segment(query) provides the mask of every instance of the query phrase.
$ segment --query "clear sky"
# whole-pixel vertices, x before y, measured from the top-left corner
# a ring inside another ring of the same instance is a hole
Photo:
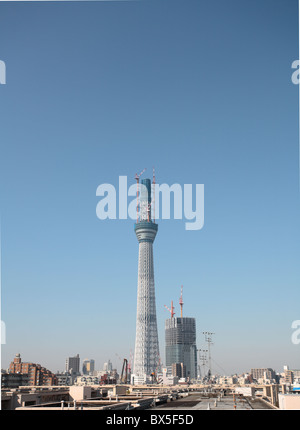
[[[94,358],[98,370],[109,359],[121,370],[121,358],[129,356],[135,341],[138,246],[131,220],[99,220],[96,216],[96,188],[103,183],[118,184],[119,175],[128,176],[129,183],[134,183],[134,175],[145,167],[151,172],[155,165],[157,183],[205,184],[205,225],[200,231],[185,231],[184,220],[161,220],[154,246],[156,300],[161,355],[164,362],[164,320],[170,316],[164,307],[174,300],[175,312],[179,316],[180,285],[184,285],[184,315],[197,318],[198,348],[205,346],[202,331],[215,331],[212,353],[216,373],[249,371],[251,367],[300,368],[299,346],[291,343],[292,322],[299,319],[300,274],[298,88],[291,80],[291,64],[298,56],[298,0],[153,0],[126,2],[0,2],[0,59],[6,62],[7,84],[0,86],[0,188],[2,268],[2,317],[7,327],[6,344],[2,348],[2,367],[6,368],[18,351],[24,361],[38,362],[53,371],[63,370],[66,357],[79,353],[81,358]]]

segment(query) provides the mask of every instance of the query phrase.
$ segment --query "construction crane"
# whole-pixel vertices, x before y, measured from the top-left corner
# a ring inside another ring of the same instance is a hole
[[[135,179],[137,182],[137,222],[138,224],[139,210],[139,179],[142,174],[146,171],[146,168],[142,170],[142,172],[138,174],[136,172]]]
[[[130,359],[128,363],[128,373],[131,374],[132,372],[133,355],[133,352],[131,348],[130,351]]]
[[[183,303],[184,305],[183,300],[183,287],[181,284],[181,295],[179,300],[179,304],[181,309],[181,318],[183,318]]]
[[[161,373],[162,361],[160,356],[158,353],[158,364],[156,369],[157,383],[158,384],[162,384],[163,382],[163,378],[159,379],[158,376],[159,370]]]
[[[116,353],[115,352],[116,357],[122,362],[122,360],[120,356]]]
[[[121,383],[127,384],[128,382],[128,360],[125,358],[124,357],[123,363],[121,377]]]
[[[171,313],[171,317],[172,319],[175,314],[174,310],[173,301],[171,301],[171,309],[169,309],[165,304],[164,307]]]
[[[151,375],[151,382],[153,385],[154,381],[157,383],[158,383],[157,378],[155,372],[152,372]]]
[[[153,217],[152,215],[154,223],[155,223],[155,186],[156,182],[155,175],[155,170],[153,166],[153,182],[152,180],[153,187],[153,191],[152,208],[153,209],[152,211]]]

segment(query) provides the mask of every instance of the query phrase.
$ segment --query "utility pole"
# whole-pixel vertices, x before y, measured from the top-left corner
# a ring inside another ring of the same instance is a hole
[[[215,333],[209,332],[203,332],[203,333],[205,336],[205,341],[207,342],[208,350],[208,355],[209,371],[208,369],[209,378],[210,380],[211,374],[211,345],[213,345],[212,339],[212,335],[216,334]]]
[[[201,368],[201,363],[202,361],[203,371],[203,379],[205,376],[205,366],[207,362],[207,354],[208,350],[200,349],[196,350],[199,352],[199,360],[200,380],[201,378],[201,373],[202,375]]]

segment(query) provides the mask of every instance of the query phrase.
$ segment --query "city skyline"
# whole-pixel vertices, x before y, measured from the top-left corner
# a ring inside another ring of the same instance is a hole
[[[93,357],[97,366],[110,359],[120,369],[122,364],[116,355],[129,358],[135,344],[137,264],[138,252],[132,219],[100,220],[96,215],[97,187],[105,182],[117,187],[120,175],[128,176],[128,185],[135,185],[134,174],[146,167],[150,172],[155,165],[157,183],[205,184],[204,227],[197,231],[185,231],[184,220],[160,220],[154,255],[157,322],[160,351],[164,363],[164,325],[169,316],[164,306],[174,301],[176,317],[179,313],[180,286],[184,285],[184,316],[196,319],[197,349],[205,346],[203,331],[215,332],[212,357],[228,374],[241,373],[254,368],[299,368],[299,346],[292,343],[292,322],[300,319],[298,307],[300,274],[298,88],[292,81],[292,63],[298,56],[298,1],[268,0],[190,1],[188,6],[182,0],[170,2],[103,2],[56,4],[11,4],[2,1],[0,8],[1,59],[6,63],[6,84],[0,86],[1,145],[0,194],[1,222],[1,295],[2,319],[6,325],[6,344],[2,346],[2,368],[6,368],[17,352],[27,361],[38,363],[53,371],[62,369],[66,358],[78,353],[80,357]]]
[[[252,368],[239,372],[227,373],[219,368],[217,371],[207,372],[210,369],[209,362],[208,350],[198,350],[197,357],[199,356],[197,366],[197,375],[190,378],[194,381],[198,379],[200,381],[204,384],[209,384],[209,375],[214,379],[228,377],[246,375],[250,376],[257,381],[259,378],[274,379],[286,374],[286,372],[293,373],[296,375],[297,380],[299,379],[300,369],[291,368],[289,365],[285,365],[280,369],[274,369],[269,367],[261,368]],[[66,357],[64,368],[54,370],[50,368],[49,372],[52,372],[54,376],[59,375],[59,376],[67,374],[75,379],[79,376],[89,375],[93,376],[108,374],[117,372],[120,379],[124,362],[122,361],[121,367],[118,366],[118,361],[119,357],[112,360],[109,358],[106,363],[101,362],[95,366],[95,359],[83,359],[77,353],[76,357]],[[44,369],[43,363],[33,363],[27,360],[23,360],[20,353],[17,353],[11,358],[8,369],[1,369],[5,372],[7,371],[14,374],[21,373],[25,375],[28,373],[28,365],[40,366]],[[183,372],[186,378],[190,379],[186,371],[184,363],[172,363],[172,365],[164,365],[161,372],[158,373],[160,377],[163,373],[163,369],[171,371],[174,365],[181,365],[181,372]],[[73,368],[69,369],[66,368],[66,362],[71,359],[79,359],[80,366],[77,372]],[[93,366],[92,370],[87,371],[84,366],[85,362],[92,362]],[[22,363],[23,368],[17,369],[13,366],[16,361],[17,360]],[[216,369],[219,364],[213,363],[212,369]],[[169,318],[166,323],[172,321]]]

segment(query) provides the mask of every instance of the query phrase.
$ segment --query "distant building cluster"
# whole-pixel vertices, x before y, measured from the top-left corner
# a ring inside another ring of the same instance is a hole
[[[292,369],[285,365],[281,374],[270,368],[253,368],[247,373],[231,375],[217,375],[211,374],[209,381],[206,377],[198,378],[196,362],[197,352],[195,343],[196,335],[195,322],[193,318],[186,318],[184,324],[181,318],[170,318],[166,323],[166,336],[167,366],[163,367],[161,372],[153,375],[152,383],[160,390],[178,390],[202,390],[205,395],[213,392],[223,394],[230,393],[230,396],[242,396],[259,402],[262,407],[280,409],[300,409],[300,370]],[[120,376],[110,360],[104,363],[101,370],[95,370],[95,359],[84,359],[81,368],[79,354],[67,358],[65,362],[65,371],[54,373],[39,364],[28,362],[22,362],[20,354],[16,354],[8,369],[1,371],[2,401],[3,407],[7,409],[24,408],[42,403],[46,409],[49,401],[53,408],[58,407],[64,408],[63,403],[76,409],[76,399],[86,402],[93,397],[99,400],[98,408],[102,407],[100,399],[105,395],[109,402],[119,393],[123,395],[129,394],[137,389],[140,394],[141,386],[130,385],[130,366],[125,358]],[[148,387],[141,385],[153,391],[153,385]],[[116,406],[116,396],[113,405]],[[95,407],[93,402],[89,407]],[[177,324],[180,319],[182,324]],[[141,402],[140,397],[137,406]]]
[[[75,356],[67,358],[65,362],[65,370],[62,372],[57,371],[55,374],[39,364],[28,362],[22,362],[20,354],[16,354],[15,358],[10,364],[8,370],[1,370],[1,388],[17,388],[23,386],[74,386],[99,385],[118,384],[120,377],[110,360],[103,365],[103,370],[95,371],[95,360],[91,359],[84,359],[82,366],[82,371],[80,371],[80,360],[79,353]]]
[[[234,385],[238,386],[259,385],[270,385],[275,384],[284,385],[291,388],[292,390],[300,392],[300,370],[290,370],[288,366],[284,366],[283,372],[280,373],[271,368],[251,368],[250,373],[244,373],[240,375],[236,375],[224,376],[213,375],[211,379],[213,384],[225,385],[229,386]]]

